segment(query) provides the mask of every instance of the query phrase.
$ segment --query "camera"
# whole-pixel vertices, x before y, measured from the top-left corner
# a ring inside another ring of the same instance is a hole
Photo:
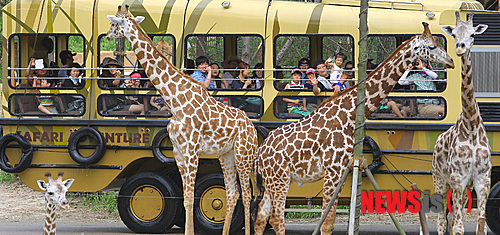
[[[419,62],[415,60],[415,61],[412,62],[413,67],[414,66],[418,66],[419,64]]]

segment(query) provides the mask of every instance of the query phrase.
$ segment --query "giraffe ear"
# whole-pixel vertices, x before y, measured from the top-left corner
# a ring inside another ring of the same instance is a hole
[[[113,15],[109,15],[105,16],[110,20],[111,23],[119,23],[123,21],[123,19],[121,19]]]
[[[68,189],[69,189],[74,181],[74,179],[68,179],[62,182],[64,186]]]
[[[444,31],[443,32],[449,35],[452,35],[452,32],[454,28],[451,26],[444,26],[440,28]]]
[[[475,33],[474,33],[475,35],[482,34],[488,27],[489,26],[484,24],[480,24],[476,26],[475,29]]]
[[[146,18],[143,16],[138,16],[134,19],[137,23],[138,24],[139,24]]]
[[[47,189],[47,185],[46,182],[42,180],[38,180],[37,183],[41,190],[42,189],[44,191],[48,190]]]

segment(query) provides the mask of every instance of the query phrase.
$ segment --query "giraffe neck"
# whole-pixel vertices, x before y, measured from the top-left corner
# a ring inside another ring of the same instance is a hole
[[[458,121],[463,123],[465,125],[458,125],[461,127],[466,129],[466,131],[473,131],[478,126],[478,122],[482,122],[479,109],[475,96],[473,86],[470,51],[461,57],[462,67],[461,75],[462,77],[461,98],[462,102],[462,110],[461,117]]]
[[[43,235],[50,234],[55,234],[56,232],[56,225],[55,221],[56,217],[56,205],[52,203],[48,202],[47,201],[46,206],[45,221],[45,225],[43,231]]]
[[[188,92],[192,92],[194,90],[200,90],[203,96],[209,96],[208,92],[200,87],[202,86],[195,80],[190,77],[183,74],[174,66],[170,62],[155,46],[151,39],[147,35],[137,24],[133,19],[129,19],[131,22],[131,31],[124,34],[131,43],[138,60],[141,64],[145,72],[155,87],[163,97],[168,106],[169,106],[174,117],[181,114],[180,107],[184,104],[180,101],[179,97],[184,95]]]

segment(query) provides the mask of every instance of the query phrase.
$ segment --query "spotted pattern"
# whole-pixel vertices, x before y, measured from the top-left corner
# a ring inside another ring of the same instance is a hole
[[[467,201],[467,188],[476,190],[478,205],[478,222],[476,234],[486,234],[487,230],[485,223],[485,209],[488,194],[490,190],[491,158],[490,145],[474,94],[473,88],[470,50],[473,45],[474,35],[482,33],[487,28],[486,24],[473,27],[472,19],[473,15],[469,15],[469,20],[465,22],[460,20],[460,16],[457,11],[457,20],[456,27],[444,26],[442,31],[454,36],[456,44],[456,54],[461,56],[462,68],[461,74],[462,80],[461,94],[462,98],[462,111],[456,123],[438,137],[433,153],[432,170],[433,181],[436,193],[446,196],[450,188],[452,189],[453,211],[450,227],[451,234],[464,234],[464,227],[462,219],[462,211]],[[438,216],[437,225],[439,234],[446,234],[446,224],[445,209]]]
[[[111,21],[111,27],[107,34],[107,38],[127,37],[131,43],[139,61],[157,90],[158,90],[171,110],[172,116],[167,128],[173,147],[174,156],[183,182],[184,204],[186,215],[185,234],[194,234],[193,213],[194,194],[195,180],[198,168],[200,154],[219,157],[220,164],[223,172],[227,198],[226,213],[223,234],[229,234],[230,223],[239,195],[237,180],[238,174],[241,185],[243,202],[245,213],[245,234],[250,235],[250,205],[251,199],[250,176],[258,144],[256,131],[252,123],[243,111],[216,101],[199,82],[184,74],[174,67],[166,57],[156,48],[151,40],[138,24],[139,17],[133,19],[128,12],[119,10],[115,16],[107,16]]]
[[[262,175],[266,188],[263,198],[260,203],[255,228],[255,234],[263,234],[268,219],[277,234],[285,234],[284,213],[286,197],[291,183],[295,182],[299,184],[314,182],[323,179],[323,210],[332,198],[335,188],[344,186],[339,184],[341,176],[347,168],[350,159],[353,154],[354,135],[357,95],[357,85],[338,96],[330,97],[309,115],[296,122],[285,125],[273,130],[258,149],[256,163],[256,170]],[[424,34],[415,36],[398,47],[368,78],[366,84],[366,117],[370,116],[387,96],[412,61],[417,58],[422,58],[441,63],[453,67],[453,61],[433,37],[426,25]],[[322,234],[331,234],[334,227],[336,207],[338,200],[337,198],[321,229]]]
[[[63,172],[59,172],[57,181],[53,179],[50,173],[47,173],[45,176],[49,179],[48,183],[42,180],[38,180],[37,183],[42,190],[45,191],[46,208],[45,217],[45,225],[43,231],[43,235],[50,234],[56,234],[56,225],[55,221],[56,217],[56,207],[59,206],[66,209],[70,206],[66,198],[66,193],[74,181],[74,179],[69,179],[62,181]]]

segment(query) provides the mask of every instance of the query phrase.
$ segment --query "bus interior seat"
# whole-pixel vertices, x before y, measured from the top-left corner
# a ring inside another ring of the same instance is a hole
[[[129,115],[133,114],[131,112],[127,110],[128,111],[122,110],[115,110],[107,112],[108,110],[106,103],[106,99],[104,98],[102,98],[102,112],[103,114],[112,115]]]
[[[29,95],[26,96],[22,95],[18,95],[17,97],[16,95],[16,100],[19,107],[20,114],[43,114],[38,108],[38,101],[37,101],[35,96]]]
[[[74,110],[68,111],[67,111],[69,107],[68,108],[68,103],[66,97],[64,96],[55,96],[54,99],[58,102],[59,106],[60,113],[70,114],[75,115],[81,114],[83,112],[81,111]]]

